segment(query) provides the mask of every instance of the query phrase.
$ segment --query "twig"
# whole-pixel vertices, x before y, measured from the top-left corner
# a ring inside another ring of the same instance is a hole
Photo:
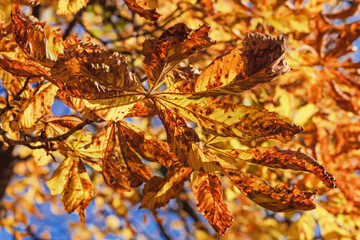
[[[88,119],[87,118],[84,122],[80,123],[76,126],[67,132],[61,135],[55,137],[47,138],[43,136],[35,136],[27,137],[26,136],[24,140],[15,140],[11,139],[6,136],[7,132],[1,128],[0,129],[0,133],[3,137],[4,141],[10,145],[23,145],[27,146],[31,144],[32,143],[42,142],[43,143],[51,142],[55,141],[60,142],[65,140],[72,135],[72,134],[81,129],[88,124],[92,123],[92,121]],[[37,146],[31,146],[31,148],[37,148]]]
[[[152,211],[152,213],[157,224],[162,234],[165,238],[165,239],[170,240],[171,240],[171,238],[166,232],[161,222],[161,220],[158,216],[156,211]]]

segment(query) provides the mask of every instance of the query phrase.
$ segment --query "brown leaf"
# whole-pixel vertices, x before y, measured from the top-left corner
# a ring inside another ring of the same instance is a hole
[[[46,123],[52,125],[52,126],[56,126],[67,129],[67,131],[71,129],[76,127],[76,126],[84,121],[83,119],[77,116],[73,115],[65,115],[65,116],[58,117],[60,116],[54,116],[49,119],[46,120]]]
[[[226,204],[223,202],[222,195],[223,193],[220,179],[217,175],[201,172],[200,171],[193,183],[192,187],[194,194],[195,199],[198,209],[209,223],[211,224],[215,231],[220,234],[224,234],[228,228],[232,226],[233,222],[233,217],[228,209]]]
[[[20,7],[18,4],[14,4],[11,11],[12,27],[13,35],[15,40],[24,53],[25,53],[32,59],[47,67],[53,66],[56,60],[57,56],[52,55],[57,50],[49,51],[49,47],[45,35],[43,27],[44,27],[45,23],[41,23],[34,17],[26,17],[22,15],[20,11]],[[54,31],[53,34],[58,35],[57,31]],[[57,40],[62,42],[61,38],[56,38]]]
[[[158,13],[157,13],[156,9],[152,9],[147,6],[147,1],[141,0],[124,0],[125,3],[131,11],[132,11],[149,20],[153,21],[157,21],[158,19],[161,15]]]
[[[199,77],[196,82],[193,90],[197,95],[206,96],[217,94],[223,94],[238,93],[252,88],[258,84],[268,82],[273,80],[289,71],[290,68],[285,61],[285,44],[283,38],[275,38],[271,36],[258,33],[251,33],[246,35],[245,39],[233,50],[215,59],[203,72]]]
[[[171,99],[170,97],[162,99],[167,104],[175,108],[186,118],[194,122],[198,123],[205,133],[217,136],[232,137],[236,137],[244,139],[276,139],[283,142],[287,142],[291,140],[294,135],[302,131],[302,127],[296,125],[292,123],[288,123],[278,118],[276,114],[272,112],[268,112],[266,109],[260,110],[254,107],[220,101],[219,99],[208,97],[209,98],[193,99],[184,97],[176,99],[177,98]]]
[[[347,8],[334,13],[331,13],[325,14],[325,17],[331,19],[344,19],[349,17],[356,13],[359,7],[359,2],[356,1],[352,3],[354,4],[349,5],[351,6]]]
[[[291,190],[284,186],[278,186],[274,188],[268,185],[261,179],[253,175],[239,171],[230,170],[224,169],[227,175],[239,190],[240,190],[250,199],[261,206],[272,211],[279,212],[283,212],[300,210],[305,211],[314,209],[316,206],[313,202],[313,198],[317,191],[311,192],[304,192],[299,190],[296,186]]]
[[[130,174],[125,164],[120,162],[121,159],[119,150],[117,137],[116,128],[113,124],[108,124],[107,131],[107,135],[106,140],[107,138],[106,146],[104,152],[103,163],[102,167],[103,171],[103,176],[106,183],[113,188],[119,191],[130,191],[130,184],[129,176]],[[136,185],[138,184],[133,184]]]
[[[156,116],[157,112],[155,107],[151,100],[147,99],[145,99],[143,100],[138,102],[130,109],[128,113],[124,118],[137,117],[148,117],[150,118]]]
[[[164,142],[157,138],[151,135],[132,125],[125,122],[122,122],[121,124],[126,140],[130,145],[132,149],[133,149],[143,158],[148,161],[153,162],[157,162],[166,167],[169,168],[173,162],[177,161],[176,157],[171,151],[169,146],[167,142]]]
[[[86,99],[96,99],[101,98],[105,99],[117,96],[126,92],[141,91],[141,84],[136,75],[131,72],[124,57],[119,52],[108,52],[101,50],[98,46],[90,45],[83,43],[76,42],[65,49],[64,54],[60,55],[54,66],[52,66],[51,73],[60,88],[71,96]]]
[[[246,161],[251,163],[258,164],[274,168],[289,169],[308,172],[312,173],[321,179],[327,187],[332,188],[336,188],[336,181],[333,176],[333,175],[326,171],[324,167],[320,164],[313,158],[306,154],[301,152],[300,149],[297,151],[288,150],[283,150],[277,147],[261,148],[257,148],[244,150],[238,149],[227,150],[212,148],[216,152],[227,157],[236,165],[236,161]]]
[[[195,170],[202,170],[206,172],[217,173],[223,171],[219,165],[219,160],[216,155],[212,153],[203,147],[197,134],[194,129],[188,127],[185,121],[181,116],[176,113],[176,109],[172,109],[167,107],[163,105],[158,102],[156,106],[157,106],[159,113],[159,117],[165,127],[167,134],[167,141],[169,144],[172,151],[176,155],[180,162],[184,164],[184,166],[189,167]]]
[[[1,53],[0,54],[0,67],[1,67],[6,71],[16,76],[31,77],[33,78],[38,77],[45,77],[45,78],[50,75],[49,71],[43,67],[31,61],[19,62],[21,61],[14,60],[5,55]]]
[[[86,6],[89,1],[90,0],[59,0],[58,3],[56,14],[61,15],[75,14],[81,9]]]
[[[188,180],[189,176],[192,172],[191,168],[184,167],[180,162],[174,162],[170,168],[169,168],[165,178],[155,176],[145,183],[143,191],[143,199],[141,204],[139,208],[146,208],[152,210],[166,205],[170,200],[174,198],[179,194],[182,189],[184,182]]]
[[[166,75],[170,73],[181,61],[188,58],[196,52],[200,50],[208,47],[213,44],[212,40],[209,38],[208,33],[210,28],[206,26],[203,26],[195,30],[189,29],[184,23],[178,23],[164,32],[162,34],[158,39],[149,39],[144,42],[142,53],[145,57],[143,64],[152,91],[156,89],[162,84]]]
[[[139,129],[132,125],[125,122],[122,122],[121,124],[126,141],[130,144],[131,148],[135,150],[141,157],[148,161],[154,162],[158,162],[167,168],[169,168],[173,162],[177,161],[177,157],[172,153],[169,146],[167,142],[162,141],[156,137],[149,134]]]
[[[120,148],[121,146],[121,153],[128,169],[134,177],[140,179],[142,184],[142,182],[144,182],[148,181],[152,176],[151,170],[147,165],[142,162],[138,156],[130,147],[125,137],[125,134],[121,129],[120,123],[116,123],[119,130],[119,138],[121,143]]]

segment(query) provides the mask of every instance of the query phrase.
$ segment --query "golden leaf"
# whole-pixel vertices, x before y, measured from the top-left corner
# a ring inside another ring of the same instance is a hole
[[[146,3],[148,1],[140,0],[124,0],[125,4],[127,5],[130,10],[138,14],[143,17],[152,21],[157,21],[157,20],[161,15],[158,13],[157,13],[156,9],[152,9],[149,7],[148,7]]]
[[[324,166],[318,163],[315,159],[299,150],[297,151],[288,150],[283,150],[277,147],[262,148],[258,147],[258,148],[243,150],[240,149],[224,150],[216,148],[211,148],[221,155],[227,156],[236,165],[236,161],[246,161],[251,163],[258,164],[274,168],[289,169],[308,172],[312,173],[321,179],[327,187],[332,188],[336,188],[336,181],[332,175],[325,170]]]
[[[184,23],[178,23],[164,32],[162,34],[158,39],[149,39],[144,42],[142,53],[145,57],[143,64],[150,86],[150,91],[157,89],[162,84],[165,79],[165,76],[171,72],[180,62],[188,58],[196,52],[213,44],[212,40],[209,38],[208,33],[210,28],[206,26],[203,26],[195,30],[189,29]]]
[[[144,96],[137,94],[125,94],[121,96],[103,99],[101,98],[89,100],[67,96],[65,92],[58,92],[58,96],[70,107],[74,109],[80,113],[85,117],[94,121],[101,121],[101,119],[109,121],[117,121],[121,120],[126,116],[136,103],[144,99]]]
[[[6,71],[16,76],[31,77],[45,77],[49,76],[50,72],[48,70],[41,66],[33,62],[29,61],[22,62],[15,60],[12,59],[5,55],[1,53],[0,54],[0,67],[4,69]]]
[[[299,190],[296,186],[291,190],[284,186],[278,186],[274,188],[268,185],[261,179],[253,175],[239,171],[224,169],[227,175],[239,190],[240,190],[251,200],[263,207],[272,211],[279,212],[283,212],[301,210],[311,210],[317,207],[313,202],[313,198],[317,191],[311,192],[304,192]]]
[[[11,123],[11,128],[17,131],[21,129],[28,129],[33,128],[38,121],[45,115],[50,113],[52,104],[55,96],[58,89],[56,86],[49,82],[48,82],[41,85],[32,93],[30,97],[26,99],[25,103],[22,105],[19,113]]]
[[[194,94],[205,96],[220,94],[235,94],[252,88],[258,84],[268,82],[273,80],[291,70],[285,61],[285,44],[282,38],[277,39],[271,36],[258,33],[247,34],[243,42],[231,51],[215,59],[202,73],[197,79],[193,90]]]
[[[123,157],[127,167],[132,176],[142,181],[140,183],[148,181],[152,176],[151,170],[147,165],[143,163],[135,152],[130,148],[119,123],[117,123],[117,124],[119,131],[119,139],[121,143],[120,148],[121,146],[121,153]]]
[[[146,182],[143,191],[143,199],[141,204],[139,208],[146,208],[152,210],[166,205],[170,200],[178,195],[182,189],[184,182],[188,180],[189,176],[192,172],[191,168],[184,167],[182,163],[178,162],[174,162],[170,168],[169,168],[165,178],[163,178],[156,176],[152,177],[150,180]]]
[[[176,99],[163,98],[163,101],[170,106],[175,108],[186,118],[194,122],[198,123],[205,133],[206,133],[218,136],[231,137],[238,137],[244,139],[276,139],[285,142],[290,141],[294,135],[302,131],[301,127],[294,124],[285,122],[277,117],[275,113],[265,110],[260,110],[251,106],[246,106],[239,104],[227,103],[211,97],[198,99],[183,98]]]
[[[209,223],[211,224],[215,231],[220,234],[224,234],[228,228],[232,226],[233,222],[233,217],[228,209],[226,204],[223,202],[222,195],[223,193],[220,179],[217,175],[208,173],[200,172],[196,178],[193,182],[192,187],[194,194],[195,199],[198,209]]]
[[[98,46],[84,43],[76,42],[66,48],[64,54],[59,56],[59,58],[51,69],[51,73],[58,86],[70,96],[85,99],[111,98],[127,92],[141,91],[141,84],[134,73],[129,70],[125,59],[119,52],[108,52],[101,50]]]
[[[18,44],[21,49],[32,59],[47,67],[53,66],[57,58],[57,56],[53,53],[61,53],[61,48],[55,49],[49,49],[49,47],[53,48],[57,48],[58,44],[48,44],[43,28],[46,23],[41,23],[35,18],[24,17],[20,11],[20,7],[18,4],[14,4],[11,11],[11,15],[13,31],[15,40]],[[54,31],[49,34],[48,32],[48,37],[51,37],[52,41],[56,39],[61,45],[62,41],[57,31]],[[53,33],[56,36],[52,36]]]
[[[81,221],[85,223],[85,210],[91,202],[92,198],[92,187],[91,182],[89,176],[86,171],[85,167],[82,161],[75,161],[75,159],[70,173],[69,180],[65,186],[62,192],[61,200],[63,204],[66,211],[70,213],[77,209],[79,213]]]
[[[58,0],[58,7],[56,13],[56,14],[61,15],[75,14],[81,9],[86,6],[89,1],[90,0]]]
[[[122,121],[121,126],[127,142],[130,144],[131,148],[135,150],[141,157],[148,161],[154,162],[158,162],[167,168],[169,168],[173,162],[177,161],[177,157],[172,153],[169,146],[167,142],[162,141],[156,137],[151,135],[132,125]]]
[[[175,154],[180,162],[184,164],[184,166],[192,168],[194,170],[202,170],[206,172],[217,173],[223,171],[219,165],[219,160],[216,155],[209,151],[203,147],[197,134],[194,129],[188,127],[184,119],[179,115],[175,113],[175,109],[171,109],[166,107],[159,103],[157,103],[157,107],[159,111],[159,116],[164,126],[167,133],[167,140],[169,144],[171,149]]]

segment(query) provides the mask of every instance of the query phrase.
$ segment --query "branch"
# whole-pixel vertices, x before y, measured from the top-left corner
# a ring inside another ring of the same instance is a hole
[[[88,119],[86,119],[86,120],[81,123],[80,123],[69,131],[61,135],[55,137],[47,138],[44,136],[26,136],[24,140],[15,140],[11,139],[6,136],[7,132],[1,128],[0,129],[0,133],[3,137],[4,141],[10,145],[19,145],[32,146],[29,148],[39,148],[39,147],[29,145],[32,143],[43,142],[41,143],[54,142],[52,141],[60,142],[65,140],[72,135],[72,134],[81,129],[88,124],[92,123],[92,121]]]
[[[162,224],[161,220],[158,216],[156,211],[152,211],[152,213],[157,224],[162,234],[165,238],[165,239],[170,240],[171,240],[171,238],[166,232]]]

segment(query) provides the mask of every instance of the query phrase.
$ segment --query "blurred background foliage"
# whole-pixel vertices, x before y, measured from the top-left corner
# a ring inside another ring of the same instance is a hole
[[[23,7],[25,14],[34,16],[47,23],[47,29],[57,29],[64,39],[73,33],[86,41],[91,41],[106,49],[119,51],[126,57],[130,67],[140,79],[144,78],[141,50],[145,39],[159,36],[163,31],[177,23],[184,23],[194,29],[204,24],[211,27],[210,35],[217,43],[186,60],[183,66],[191,65],[202,70],[217,56],[233,48],[250,32],[258,32],[275,36],[283,35],[287,46],[287,62],[293,70],[272,82],[258,86],[237,96],[228,96],[230,101],[275,111],[284,120],[294,122],[304,128],[304,132],[295,136],[293,141],[281,146],[295,150],[300,148],[320,162],[337,179],[338,189],[327,189],[323,183],[313,175],[275,169],[243,163],[240,167],[263,178],[272,184],[283,182],[290,186],[296,185],[303,190],[318,189],[317,208],[309,212],[274,213],[257,206],[240,193],[231,183],[224,179],[224,198],[234,216],[234,225],[220,238],[196,210],[189,184],[185,185],[181,195],[167,206],[155,212],[138,208],[141,198],[141,189],[134,189],[128,193],[117,193],[105,184],[101,175],[92,171],[91,178],[94,188],[94,199],[87,210],[86,223],[81,223],[76,213],[68,215],[63,209],[57,196],[51,196],[45,182],[59,163],[50,160],[57,157],[23,147],[2,148],[0,158],[2,179],[1,186],[0,239],[195,239],[360,239],[360,170],[360,126],[359,122],[360,62],[358,49],[360,32],[359,1],[321,0],[183,0],[158,0],[138,1],[161,14],[157,21],[150,21],[129,10],[122,0],[92,0],[74,14],[58,15],[58,1],[41,0],[39,5]],[[166,132],[159,125],[158,119],[133,119],[133,123],[165,140]],[[10,23],[11,0],[0,0],[0,26],[4,32]],[[1,94],[5,94],[4,83],[7,89],[18,84],[20,80],[0,70]],[[272,145],[272,141],[244,142],[235,139],[229,143],[234,148],[241,148]],[[16,53],[16,46],[10,36],[0,38],[0,51]],[[72,111],[58,99],[52,110],[53,115],[60,116]],[[64,1],[76,3],[81,1]],[[23,2],[39,2],[35,0]]]

